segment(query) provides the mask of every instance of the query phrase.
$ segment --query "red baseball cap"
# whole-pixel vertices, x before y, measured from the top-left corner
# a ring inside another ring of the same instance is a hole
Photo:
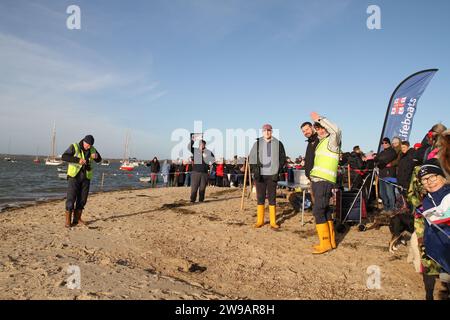
[[[263,130],[273,130],[271,125],[269,124],[264,124],[262,127]]]

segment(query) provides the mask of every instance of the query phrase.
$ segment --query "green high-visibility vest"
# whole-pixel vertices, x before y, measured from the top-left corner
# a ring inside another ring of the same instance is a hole
[[[315,150],[314,166],[310,174],[311,176],[323,179],[333,183],[336,183],[338,165],[339,161],[339,153],[333,152],[328,149],[329,136],[320,141]]]
[[[71,177],[75,177],[78,174],[82,167],[83,166],[78,163],[69,163],[68,166],[67,175]],[[81,150],[78,143],[73,144],[75,151],[74,157],[80,158],[81,159],[85,159],[84,154]],[[86,178],[90,180],[92,179],[93,175],[93,168],[91,165],[91,159],[87,159],[87,163],[91,169],[86,171]],[[96,149],[93,147],[90,148],[91,155],[95,153],[96,153]]]

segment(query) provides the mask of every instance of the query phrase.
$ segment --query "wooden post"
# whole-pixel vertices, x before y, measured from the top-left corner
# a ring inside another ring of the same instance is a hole
[[[347,165],[348,175],[348,186],[350,192],[351,189],[351,169],[350,164]]]
[[[376,208],[379,208],[379,190],[378,188],[379,184],[379,180],[378,175],[376,175],[375,180],[375,185],[376,201]]]
[[[250,191],[247,197],[248,199],[252,195],[253,187],[251,175],[250,163],[249,165],[248,161],[249,163],[249,158],[247,158],[248,168],[249,184],[249,191]]]
[[[102,173],[101,186],[102,190],[103,189],[104,183],[104,179],[105,173]]]
[[[305,202],[306,198],[306,189],[303,189],[302,192],[302,205],[301,222],[301,226],[304,226],[305,225],[304,220]]]
[[[247,176],[248,163],[248,159],[246,158],[245,164],[244,177],[243,188],[241,200],[241,212],[244,208],[244,200],[246,188]]]

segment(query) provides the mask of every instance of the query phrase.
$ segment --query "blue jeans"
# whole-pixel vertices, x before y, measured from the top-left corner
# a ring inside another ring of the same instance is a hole
[[[379,183],[380,189],[380,195],[383,202],[384,208],[386,211],[390,211],[394,209],[395,205],[395,195],[394,186],[385,182],[380,180],[380,185]]]
[[[191,183],[191,174],[192,173],[188,172],[186,174],[185,182],[185,186],[190,187]]]

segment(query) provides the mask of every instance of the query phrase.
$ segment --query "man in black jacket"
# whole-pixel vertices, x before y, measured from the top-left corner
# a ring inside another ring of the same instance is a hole
[[[304,136],[307,138],[308,145],[307,146],[306,153],[304,159],[305,163],[304,167],[306,176],[310,179],[310,173],[314,165],[315,151],[316,148],[319,141],[319,140],[318,136],[310,122],[304,122],[300,127]]]
[[[194,148],[195,136],[194,134],[191,134],[191,140],[189,146],[190,151],[193,155],[193,161],[191,177],[191,194],[190,199],[191,203],[195,203],[197,196],[197,191],[199,195],[199,202],[203,202],[205,197],[206,188],[208,181],[208,173],[209,165],[215,162],[214,154],[210,150],[206,149],[206,141],[200,140],[199,144],[199,148]]]
[[[92,135],[88,135],[78,143],[74,143],[66,150],[62,156],[62,160],[68,162],[68,169],[67,173],[68,177],[68,187],[66,203],[66,227],[74,226],[79,223],[85,225],[85,223],[81,218],[82,212],[87,202],[91,180],[93,175],[93,165],[92,161],[99,163],[102,159],[97,150],[93,147],[94,139]],[[71,222],[73,212],[74,213],[73,222]]]
[[[380,181],[380,195],[382,199],[385,211],[392,211],[395,206],[395,193],[394,186],[386,181],[393,182],[393,178],[395,178],[396,174],[396,167],[393,167],[391,163],[392,161],[396,160],[397,156],[396,152],[391,146],[389,138],[385,137],[382,141],[383,146],[384,150],[375,158],[375,162],[378,164]]]
[[[286,156],[283,144],[278,140],[272,136],[272,126],[269,124],[265,124],[262,129],[263,131],[263,138],[258,138],[253,146],[249,156],[249,160],[251,171],[254,175],[257,197],[257,222],[254,227],[258,228],[264,225],[265,198],[266,200],[266,193],[269,201],[270,225],[274,230],[280,228],[276,223],[276,192],[277,182],[279,178],[279,174],[284,166],[286,161]]]
[[[414,160],[415,150],[412,148],[410,148],[410,143],[407,141],[403,141],[401,147],[402,154],[401,152],[400,158],[397,169],[397,178],[398,184],[403,188],[402,193],[406,198],[411,178],[415,164]]]

